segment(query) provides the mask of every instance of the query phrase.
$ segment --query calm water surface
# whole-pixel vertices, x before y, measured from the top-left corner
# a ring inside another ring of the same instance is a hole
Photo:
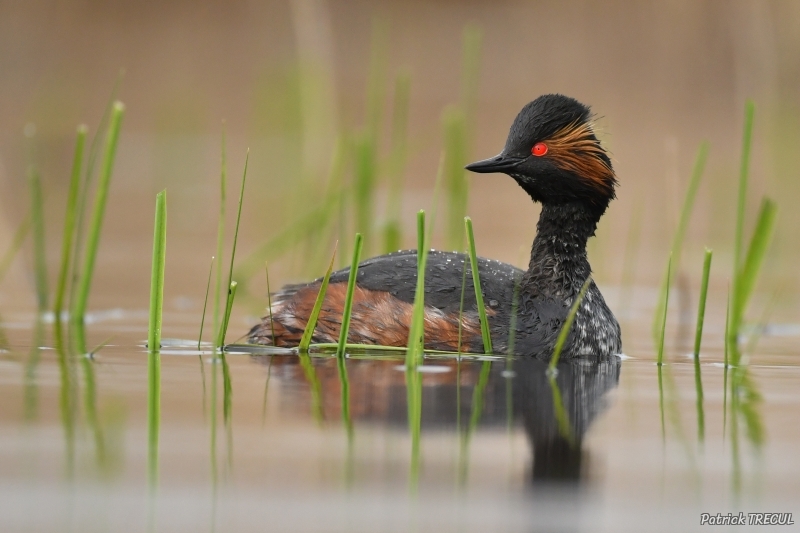
[[[796,355],[797,327],[774,327],[765,333],[750,361],[751,392],[762,395],[752,414],[731,410],[731,398],[723,395],[722,352],[710,339],[702,360],[704,438],[700,440],[693,360],[673,352],[662,376],[662,395],[647,338],[628,335],[629,355],[604,362],[561,364],[554,380],[549,379],[543,363],[528,359],[462,359],[429,357],[420,371],[421,387],[408,389],[402,356],[351,353],[346,365],[350,401],[343,405],[340,373],[332,356],[228,354],[224,366],[209,351],[197,352],[196,342],[167,339],[161,356],[161,413],[155,489],[148,489],[148,456],[146,312],[123,310],[95,314],[89,333],[95,345],[110,339],[91,359],[63,357],[54,347],[49,323],[39,341],[33,315],[5,313],[2,326],[10,347],[0,357],[0,521],[3,531],[550,531],[699,531],[700,512],[792,512],[799,523],[800,463],[797,451],[800,373]],[[195,311],[166,315],[167,331],[191,339],[199,315]],[[420,403],[419,434],[409,419],[409,400]],[[650,313],[632,321],[627,331],[647,331]],[[752,432],[763,425],[763,441],[759,446]],[[245,330],[243,317],[231,328]]]

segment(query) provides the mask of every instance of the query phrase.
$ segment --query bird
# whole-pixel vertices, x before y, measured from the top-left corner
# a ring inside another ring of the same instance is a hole
[[[603,359],[622,352],[620,326],[591,276],[586,245],[615,195],[617,179],[609,156],[594,133],[594,115],[589,107],[566,95],[545,93],[524,106],[513,121],[502,152],[464,167],[473,173],[503,173],[511,177],[541,208],[527,270],[493,259],[477,258],[480,283],[494,353],[550,359],[572,306],[587,283],[560,354],[561,359]],[[358,264],[348,339],[350,343],[391,346],[407,346],[417,279],[417,250],[404,250],[368,259]],[[477,354],[485,351],[468,254],[429,250],[425,275],[424,325],[424,348]],[[289,347],[298,346],[322,282],[319,278],[311,283],[287,285],[274,295],[268,314],[247,333],[250,343]],[[311,341],[325,343],[338,341],[350,267],[332,273]]]

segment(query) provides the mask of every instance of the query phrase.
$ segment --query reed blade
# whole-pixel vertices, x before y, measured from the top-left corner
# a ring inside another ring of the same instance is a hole
[[[236,253],[243,203],[249,159],[249,149],[247,150],[240,189],[236,220],[234,231],[227,282],[229,286],[233,281],[234,262]]]
[[[709,280],[711,263],[713,254],[712,250],[706,248],[704,258],[703,272],[698,310],[693,356],[694,356],[694,367],[696,394],[696,404],[698,428],[698,439],[701,444],[704,440],[705,430],[704,397],[700,361],[700,352],[704,322]]]
[[[166,190],[162,190],[156,198],[151,277],[150,306],[148,336],[148,482],[151,494],[155,492],[158,482],[158,456],[160,421],[160,356],[163,310],[164,284],[166,253],[166,236],[167,214]]]
[[[555,373],[550,372],[548,375],[548,382],[551,388],[554,416],[560,436],[566,440],[573,448],[575,445],[575,440],[567,411],[565,408],[560,388],[557,382]]]
[[[28,181],[31,198],[32,231],[34,254],[34,269],[38,311],[41,315],[47,308],[49,291],[48,286],[48,277],[46,257],[45,227],[44,214],[45,210],[42,190],[41,177],[38,171],[33,167],[28,168]]]
[[[766,197],[762,202],[755,229],[742,266],[738,289],[740,314],[738,318],[741,320],[749,302],[774,231],[777,209],[776,203]]]
[[[201,350],[202,338],[205,321],[206,314],[209,294],[215,258],[216,257],[212,256],[210,264],[206,290],[204,300],[204,304],[201,319],[200,330],[198,338],[198,343],[197,345],[198,351]]]
[[[670,253],[667,269],[667,281],[664,299],[664,305],[660,326],[657,357],[657,363],[659,367],[663,364],[663,360],[666,326],[667,314],[669,302],[669,295],[672,266],[672,256]]]
[[[77,135],[66,207],[62,241],[61,262],[55,297],[54,310],[55,320],[60,323],[61,313],[64,308],[69,278],[71,260],[73,253],[73,247],[79,194],[85,141],[89,130],[84,124],[77,127]]]
[[[484,353],[489,354],[493,353],[492,341],[481,287],[480,276],[478,265],[478,259],[474,240],[473,225],[470,217],[464,217],[464,222],[467,236],[469,257],[471,266],[473,283],[475,291],[476,301],[480,321]]]
[[[83,324],[89,297],[104,216],[117,147],[125,106],[120,102],[116,102],[113,106],[109,122],[100,174],[95,195],[94,206],[88,232],[81,275],[75,295],[76,299],[71,313],[73,322],[77,327],[78,351],[84,354],[86,350],[83,335]]]
[[[229,286],[224,313],[222,319],[219,334],[217,341],[217,347],[222,353],[225,345],[225,338],[232,310],[232,306],[234,301],[237,288],[238,285],[236,281],[232,281]]]
[[[1,283],[10,268],[17,254],[21,249],[31,227],[32,221],[31,213],[28,213],[18,227],[13,235],[11,243],[0,260],[0,281]]]
[[[470,444],[481,418],[485,402],[485,398],[486,388],[488,384],[492,366],[492,361],[482,361],[481,368],[477,382],[473,391],[470,413],[470,418],[466,432],[462,435],[459,456],[459,485],[463,487],[467,482],[470,451]]]
[[[743,126],[742,151],[741,155],[739,177],[735,232],[734,249],[734,278],[736,278],[741,265],[744,234],[744,223],[746,207],[747,192],[749,176],[749,167],[752,144],[752,133],[755,107],[753,100],[748,100],[745,104],[745,112]]]
[[[166,190],[162,190],[156,197],[156,201],[153,246],[151,274],[150,306],[148,336],[148,347],[150,354],[159,351],[161,338],[163,310],[164,282],[166,254],[166,235],[167,215]]]
[[[672,260],[672,270],[663,278],[660,288],[659,297],[653,321],[653,337],[657,342],[660,328],[666,306],[666,293],[668,289],[668,285],[672,283],[679,269],[683,245],[697,194],[705,168],[710,145],[705,141],[699,146],[690,180],[681,210],[678,226],[672,241],[670,252]]]
[[[316,325],[325,297],[330,278],[333,268],[336,255],[336,249],[334,249],[329,265],[323,278],[313,307],[308,319],[304,332],[298,345],[298,349],[302,352],[307,352],[311,342]]]
[[[345,355],[345,348],[349,331],[352,309],[353,299],[360,260],[362,250],[363,238],[361,234],[357,233],[355,239],[354,249],[348,281],[347,291],[344,306],[338,343],[337,352],[337,358],[344,359]],[[333,258],[330,265],[333,266]],[[330,269],[328,275],[330,275]]]
[[[562,326],[556,341],[553,352],[548,367],[548,372],[553,374],[559,361],[562,352],[581,303],[592,281],[592,275],[588,276],[575,299]]]
[[[272,308],[271,295],[271,291],[269,277],[268,262],[265,262],[265,269],[267,290],[268,306],[268,314],[270,322],[270,329],[273,342],[273,346],[275,343],[275,333],[273,315]],[[270,367],[271,369],[271,362]]]
[[[74,311],[80,280],[81,261],[84,250],[84,240],[85,234],[84,220],[89,200],[89,194],[95,175],[96,163],[101,147],[102,137],[99,132],[105,129],[108,132],[110,122],[113,115],[118,95],[125,72],[120,70],[116,79],[99,124],[90,144],[87,156],[87,162],[84,172],[83,182],[79,189],[76,213],[75,234],[75,242],[71,259],[72,266],[69,287],[69,302],[70,314]],[[82,336],[83,330],[78,327],[76,333]],[[104,138],[108,141],[108,133]]]
[[[217,244],[215,257],[219,258],[218,261],[222,261],[224,245],[226,200],[227,184],[226,132],[224,122],[223,124],[221,142],[220,196],[220,202],[217,229]],[[222,281],[222,269],[218,265],[215,283],[213,317],[213,328],[212,332],[215,338],[219,336],[220,326],[220,313]]]
[[[353,301],[363,241],[362,235],[358,232],[355,237],[354,250],[348,280],[347,291],[343,311],[336,355],[337,359],[337,367],[341,390],[341,402],[342,418],[348,435],[348,448],[346,476],[348,483],[352,480],[352,472],[353,428],[350,413],[350,405],[349,382],[346,364],[346,347],[351,317]],[[331,259],[331,268],[334,263]]]
[[[424,353],[424,327],[425,305],[425,277],[428,253],[425,229],[425,212],[421,209],[417,215],[417,238],[418,242],[417,255],[417,278],[411,323],[407,345],[408,349],[406,359],[406,369],[414,368],[423,361]]]
[[[745,221],[750,158],[752,143],[752,132],[754,116],[754,103],[749,99],[745,104],[745,111],[743,127],[742,150],[740,164],[736,219],[734,243],[733,272],[733,281],[731,299],[732,303],[729,330],[729,335],[726,342],[731,350],[732,364],[738,364],[739,356],[738,338],[743,308],[740,282],[743,264],[744,225]]]

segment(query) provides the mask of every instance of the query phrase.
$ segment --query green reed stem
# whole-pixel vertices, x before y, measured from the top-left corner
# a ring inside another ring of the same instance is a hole
[[[358,232],[355,237],[354,251],[348,281],[346,297],[344,305],[337,351],[337,358],[344,359],[345,355],[345,347],[347,340],[351,318],[353,299],[363,243],[363,236]]]
[[[741,320],[749,302],[769,245],[773,234],[776,219],[777,207],[774,201],[764,198],[762,203],[757,220],[756,226],[741,268],[738,286],[739,319]]]
[[[705,141],[699,146],[690,181],[682,207],[678,225],[670,249],[673,267],[672,272],[668,273],[669,279],[665,277],[661,284],[659,298],[653,323],[653,338],[658,340],[659,329],[666,307],[666,294],[668,285],[674,281],[674,277],[679,270],[683,244],[688,227],[696,197],[704,171],[709,151],[709,143]]]
[[[460,299],[458,323],[458,336],[457,351],[460,357],[462,350],[463,320],[463,316],[465,299],[466,285],[467,262],[465,258],[463,262],[461,294]]]
[[[330,276],[332,272],[336,255],[336,249],[335,249],[327,269],[320,286],[314,305],[308,319],[304,332],[298,345],[298,351],[307,352],[313,336],[316,325],[324,300],[329,282]]]
[[[667,281],[664,302],[664,310],[661,317],[661,324],[659,336],[657,358],[657,363],[659,367],[663,364],[663,360],[666,326],[667,315],[669,300],[669,294],[672,265],[672,256],[670,253],[667,270]]]
[[[752,142],[752,132],[754,116],[754,103],[749,99],[745,104],[745,111],[743,127],[742,149],[740,165],[734,244],[732,298],[731,319],[729,335],[725,340],[730,346],[734,362],[738,364],[738,338],[742,311],[740,285],[739,281],[741,276],[745,218],[747,194],[749,175],[749,166]]]
[[[0,281],[1,283],[10,268],[17,254],[21,249],[27,235],[30,230],[32,222],[31,214],[29,212],[25,217],[15,232],[12,238],[12,241],[0,260]]]
[[[156,197],[156,203],[151,276],[150,309],[148,337],[148,478],[151,491],[155,490],[158,480],[158,453],[160,418],[160,351],[163,311],[164,281],[166,253],[166,235],[167,213],[166,190],[162,190]]]
[[[472,277],[473,281],[482,334],[484,353],[489,354],[493,353],[492,341],[482,293],[478,263],[478,259],[475,245],[472,221],[470,217],[464,217],[464,221],[468,244],[468,249],[472,273]]]
[[[556,341],[551,359],[548,366],[548,371],[552,374],[555,370],[558,363],[566,341],[571,330],[572,324],[576,316],[581,303],[592,281],[591,274],[584,282],[572,305],[562,326]]]
[[[265,261],[265,269],[267,290],[268,306],[268,313],[270,321],[270,326],[273,343],[274,346],[275,340],[275,332],[274,325],[272,308],[271,299],[271,290],[270,286],[268,266],[268,262]],[[270,369],[271,367],[271,361],[270,363]]]
[[[705,252],[699,304],[694,347],[694,364],[696,395],[696,401],[698,428],[698,439],[701,444],[704,440],[704,409],[703,405],[704,399],[700,361],[700,353],[708,288],[711,264],[713,252],[706,247]]]
[[[298,355],[301,367],[305,377],[309,384],[311,396],[311,410],[313,418],[317,423],[321,424],[323,419],[322,388],[320,380],[317,374],[311,358],[307,352],[299,351]]]
[[[88,232],[82,271],[76,294],[76,299],[72,312],[73,321],[81,326],[77,329],[81,333],[87,306],[98,248],[100,236],[112,173],[122,120],[125,108],[121,102],[116,102],[113,106],[106,138],[102,165],[95,195],[94,207]],[[78,350],[85,353],[85,343],[82,339],[82,333],[78,336],[80,340]]]
[[[233,281],[230,284],[223,316],[217,341],[217,346],[221,353],[225,345],[225,338],[229,322],[237,287],[237,282]]]
[[[156,204],[154,230],[152,262],[151,276],[150,309],[148,335],[148,349],[151,354],[158,352],[160,347],[162,325],[164,282],[166,254],[166,232],[167,216],[166,189],[156,195]]]
[[[216,256],[222,261],[224,245],[226,198],[227,180],[226,139],[226,131],[223,123],[221,142],[221,160],[220,183],[220,206],[217,231],[217,243]],[[220,329],[220,302],[222,283],[222,269],[218,265],[215,284],[214,299],[213,324],[213,333],[218,336]]]
[[[353,256],[349,273],[347,291],[343,311],[336,355],[337,359],[337,366],[341,389],[341,395],[342,417],[348,434],[348,444],[347,479],[352,480],[352,449],[353,431],[350,410],[349,382],[346,365],[346,343],[349,331],[353,300],[363,242],[363,236],[356,232]],[[331,267],[334,263],[332,258]]]
[[[729,349],[731,344],[728,340],[730,331],[730,319],[732,302],[731,299],[731,292],[729,288],[726,306],[725,335],[723,369],[723,443],[726,435],[727,415],[727,408],[728,378],[729,363],[730,359],[729,354]]]
[[[89,194],[95,173],[96,161],[101,149],[101,143],[102,137],[99,132],[104,129],[108,132],[108,126],[113,115],[117,97],[124,75],[124,70],[119,71],[96,132],[92,137],[88,152],[87,162],[84,172],[83,183],[79,190],[75,226],[75,242],[71,260],[72,266],[69,287],[69,298],[70,314],[75,310],[76,292],[79,287],[80,277],[81,258],[84,248],[84,220],[89,199]],[[82,330],[78,330],[78,335],[82,336]],[[108,140],[108,134],[105,135],[106,143]]]
[[[224,347],[224,341],[228,326],[233,303],[238,283],[233,280],[233,268],[235,257],[238,238],[245,187],[249,157],[249,149],[246,155],[240,191],[235,228],[231,252],[230,265],[228,275],[228,285],[229,289],[223,318],[219,332],[217,345],[221,352]]]
[[[424,355],[424,349],[425,277],[428,253],[425,232],[425,212],[421,209],[417,215],[417,237],[418,242],[417,255],[417,279],[411,324],[407,346],[408,350],[406,360],[407,369],[416,368],[416,365],[422,362]]]
[[[60,322],[65,300],[69,277],[70,260],[73,254],[73,245],[75,234],[75,227],[77,212],[78,196],[80,188],[80,182],[85,141],[89,130],[84,124],[77,127],[77,136],[75,148],[69,189],[66,207],[62,242],[61,263],[55,297],[54,312],[56,322]]]
[[[223,382],[223,419],[225,424],[227,445],[226,449],[228,466],[232,466],[233,451],[232,432],[232,384],[230,368],[225,353],[221,351],[220,360],[222,368]]]
[[[38,171],[31,166],[28,171],[28,179],[31,196],[31,208],[34,251],[35,281],[38,309],[39,313],[44,312],[48,305],[48,277],[46,259],[45,224],[44,219],[44,204],[42,192],[41,177]]]
[[[556,380],[556,375],[551,372],[548,375],[548,382],[551,389],[554,413],[554,417],[556,421],[559,433],[570,445],[574,447],[575,441],[571,427],[568,414],[564,406],[560,388]]]
[[[511,308],[511,315],[509,325],[509,334],[507,354],[509,356],[514,355],[516,336],[516,328],[518,315],[519,299],[521,280],[519,277],[515,277]],[[510,356],[507,360],[511,361]]]
[[[233,281],[233,270],[236,251],[242,210],[246,180],[249,158],[249,150],[248,148],[246,155],[240,190],[235,228],[234,233],[227,281],[229,286]]]
[[[406,372],[407,404],[409,430],[412,440],[409,479],[409,486],[412,493],[416,493],[419,480],[421,433],[422,388],[421,377],[417,367],[424,361],[425,277],[428,254],[428,249],[425,228],[425,212],[421,209],[417,215],[417,282],[405,362]]]
[[[696,359],[699,358],[703,330],[707,296],[711,264],[713,253],[711,249],[706,248],[704,257],[703,274],[701,284],[701,288],[695,336],[694,349],[693,353]]]
[[[210,286],[212,275],[215,257],[212,255],[209,271],[206,290],[205,294],[203,311],[202,312],[200,329],[197,346],[199,351],[201,350],[202,338],[207,308],[209,292],[210,292]]]
[[[740,164],[739,181],[734,246],[734,279],[735,279],[741,266],[742,256],[742,250],[744,235],[744,222],[746,207],[747,192],[749,175],[749,167],[752,142],[752,134],[754,115],[754,104],[752,100],[748,100],[745,104],[745,111],[743,127],[742,150]]]
[[[664,394],[663,379],[663,366],[659,364],[657,367],[657,373],[659,396],[659,403],[660,419],[662,439],[662,444],[665,444],[666,440],[665,410]]]
[[[76,405],[77,397],[76,382],[77,378],[74,366],[75,362],[74,358],[70,358],[63,340],[63,335],[60,329],[60,324],[57,319],[55,323],[57,332],[55,336],[55,346],[60,377],[59,407],[65,440],[65,462],[66,476],[69,481],[73,481],[75,468]]]
[[[154,352],[151,348],[148,360],[148,483],[151,491],[155,490],[158,482],[158,457],[160,422],[160,354],[157,348]]]
[[[481,365],[481,370],[475,387],[473,391],[470,414],[470,419],[465,433],[461,436],[461,440],[459,452],[459,461],[458,486],[465,487],[468,477],[469,455],[470,443],[480,420],[485,401],[485,392],[491,372],[492,365],[492,361],[483,361]]]

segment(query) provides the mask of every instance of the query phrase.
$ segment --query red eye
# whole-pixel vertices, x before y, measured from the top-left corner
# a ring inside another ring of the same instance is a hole
[[[548,148],[546,144],[541,142],[534,144],[531,150],[532,155],[539,157],[544,156],[548,152]]]

